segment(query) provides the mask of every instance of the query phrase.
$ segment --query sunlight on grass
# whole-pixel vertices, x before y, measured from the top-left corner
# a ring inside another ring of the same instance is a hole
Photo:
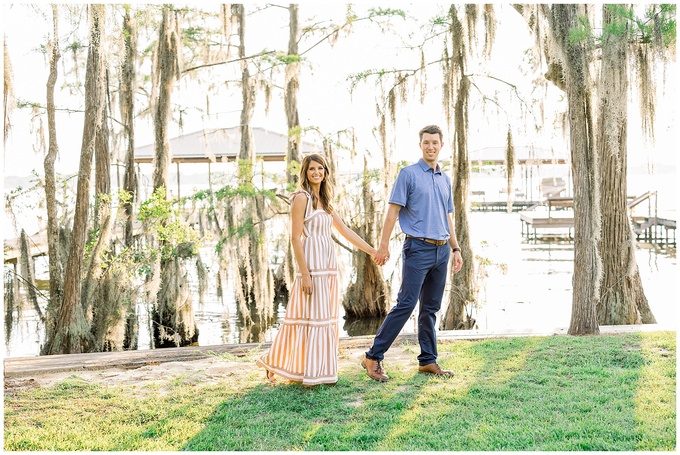
[[[465,395],[470,385],[478,379],[484,364],[484,359],[472,349],[473,345],[467,345],[453,356],[446,356],[447,347],[445,343],[440,343],[441,354],[438,363],[445,369],[453,369],[455,376],[451,378],[439,378],[415,373],[412,380],[417,382],[420,387],[413,385],[408,388],[414,393],[410,403],[400,414],[383,440],[376,447],[377,451],[389,450],[399,444],[399,441],[410,437],[414,426],[420,420],[426,418],[436,418],[442,408],[435,404],[439,402],[452,402]]]
[[[455,356],[449,360],[438,362],[446,369],[452,369],[455,374],[454,378],[440,378],[427,375],[420,375],[425,382],[414,398],[412,404],[404,411],[381,443],[377,446],[376,450],[393,450],[406,444],[405,450],[413,450],[417,447],[408,447],[409,441],[428,432],[427,428],[430,424],[446,419],[451,412],[451,406],[459,406],[464,403],[473,386],[483,383],[493,387],[502,385],[524,368],[533,346],[540,340],[527,338],[514,340],[495,340],[490,344],[483,342],[477,342],[466,345],[441,343],[442,358],[446,358],[446,351],[457,348]],[[457,430],[462,430],[468,425],[462,425]],[[435,447],[423,447],[423,449],[435,449]]]
[[[641,436],[637,450],[659,450],[654,441],[661,435],[665,435],[668,440],[674,442],[661,450],[675,450],[676,394],[676,341],[674,337],[663,337],[658,333],[642,333],[641,338],[641,354],[645,361],[640,371],[640,377],[635,398],[636,423]]]
[[[252,365],[253,352],[216,383],[202,383],[191,373],[172,374],[142,387],[129,384],[107,385],[91,384],[74,374],[53,387],[6,390],[4,450],[20,451],[474,451],[674,450],[676,442],[675,332],[583,337],[529,337],[441,342],[439,364],[455,372],[455,377],[446,379],[418,373],[415,358],[386,361],[386,368],[392,380],[385,384],[372,381],[355,361],[342,363],[337,385],[306,388],[296,384],[265,385],[263,370]]]

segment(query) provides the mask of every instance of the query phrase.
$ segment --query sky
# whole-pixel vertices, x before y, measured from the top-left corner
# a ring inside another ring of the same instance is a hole
[[[376,26],[357,25],[353,33],[339,38],[333,48],[321,45],[306,54],[313,67],[304,67],[300,87],[300,118],[302,126],[316,126],[327,133],[353,127],[359,139],[358,153],[368,153],[378,164],[379,148],[373,132],[378,122],[375,115],[376,89],[372,83],[361,84],[350,97],[346,79],[349,75],[371,68],[413,68],[418,63],[418,54],[403,48],[400,36],[423,33],[412,26],[413,21],[396,19],[391,22],[394,32],[378,32]],[[44,103],[48,63],[34,50],[46,41],[49,24],[20,8],[3,5],[3,29],[12,61],[17,98]],[[400,110],[398,123],[390,135],[394,148],[393,160],[414,161],[419,155],[417,131],[425,124],[436,123],[446,128],[437,81],[439,76],[434,68],[428,74],[428,93],[424,103],[410,102]],[[241,94],[233,84],[230,97],[224,89],[210,101],[213,115],[208,118],[189,107],[205,108],[205,99],[186,82],[179,82],[180,91],[173,98],[173,102],[188,108],[184,117],[184,132],[192,132],[203,128],[235,126],[239,123]],[[526,80],[519,69],[524,58],[522,52],[532,44],[521,20],[516,14],[503,14],[501,10],[491,73],[518,84]],[[631,138],[629,162],[643,165],[651,160],[661,163],[677,163],[677,120],[673,93],[661,95],[658,111],[660,120],[655,146]],[[13,115],[13,130],[6,144],[3,163],[5,175],[28,175],[34,168],[42,173],[42,153],[33,151],[35,143],[33,131],[37,126],[27,109],[16,109]],[[248,18],[247,53],[275,46],[284,49],[288,38],[287,12],[275,8]],[[82,114],[60,114],[58,118],[60,158],[57,164],[59,173],[77,172],[83,126]],[[484,121],[491,115],[472,105],[468,150],[505,145],[505,128]],[[269,114],[264,113],[262,94],[258,95],[258,105],[252,124],[284,133],[286,129],[281,90],[275,90]],[[338,2],[300,4],[301,22],[341,17],[346,6]],[[549,126],[544,137],[533,137],[529,131],[515,135],[516,145],[533,144],[546,147],[563,147],[567,141],[560,133],[551,134]],[[389,2],[390,7],[401,6],[411,15],[432,16],[438,9],[445,12],[445,7],[435,3],[415,4]],[[137,122],[136,143],[141,146],[153,142],[151,119]],[[60,106],[81,109],[80,99],[62,94],[57,101]],[[631,112],[629,124],[631,137],[639,136],[636,118]],[[218,84],[223,75],[216,71],[209,82]],[[171,125],[171,136],[182,133],[177,125]],[[319,142],[321,138],[312,134],[305,139]],[[448,147],[441,153],[444,158],[451,152]],[[674,66],[668,76],[677,78]],[[67,24],[61,24],[61,31],[67,30]]]

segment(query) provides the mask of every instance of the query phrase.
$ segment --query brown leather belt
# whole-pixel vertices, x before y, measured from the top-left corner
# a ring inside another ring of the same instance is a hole
[[[437,240],[426,238],[421,238],[412,236],[407,234],[406,237],[409,238],[425,241],[425,242],[439,246],[445,245],[448,241],[449,240]]]

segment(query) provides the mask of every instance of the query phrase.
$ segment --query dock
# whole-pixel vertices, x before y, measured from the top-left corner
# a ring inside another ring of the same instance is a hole
[[[574,227],[574,215],[572,210],[555,211],[539,210],[528,210],[519,213],[520,219],[522,223],[522,235],[530,238],[537,239],[537,229],[567,229],[567,237],[573,239],[572,230]]]
[[[569,210],[555,212],[537,211],[523,211],[519,213],[520,219],[522,223],[522,235],[535,240],[537,237],[537,229],[567,228],[567,238],[573,239],[572,230],[574,226],[574,218],[573,211]],[[636,236],[635,240],[668,245],[676,245],[676,220],[657,217],[652,217],[641,216],[637,217],[632,217],[632,229]]]
[[[47,253],[47,236],[45,232],[27,236],[28,256],[33,258],[46,255]],[[17,238],[5,239],[4,244],[3,258],[5,263],[9,263],[16,264],[21,255],[21,248],[20,237]]]
[[[519,213],[522,224],[522,235],[536,240],[538,229],[567,228],[567,238],[573,238],[572,231],[574,226],[573,197],[552,197],[537,205]],[[655,216],[630,216],[632,227],[638,241],[642,241],[672,245],[676,245],[676,220]],[[656,195],[656,192],[647,192],[639,196],[629,196],[628,201],[628,208],[631,213],[634,207]],[[545,206],[546,210],[541,210],[537,208]]]
[[[659,242],[664,241],[666,245],[671,244],[676,245],[676,220],[664,219],[666,218],[638,216],[632,218],[633,230],[638,240],[641,240],[653,242]]]
[[[471,211],[498,211],[503,212],[507,211],[508,203],[505,201],[471,201],[470,205]],[[531,201],[521,200],[519,201],[513,201],[512,206],[512,211],[515,212],[529,209],[541,203],[538,201]]]

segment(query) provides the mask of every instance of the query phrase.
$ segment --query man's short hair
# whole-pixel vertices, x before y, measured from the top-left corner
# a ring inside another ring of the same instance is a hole
[[[440,142],[443,142],[443,133],[440,127],[436,125],[430,125],[423,127],[419,132],[419,139],[422,143],[422,138],[424,133],[433,134],[438,134],[440,139]]]

